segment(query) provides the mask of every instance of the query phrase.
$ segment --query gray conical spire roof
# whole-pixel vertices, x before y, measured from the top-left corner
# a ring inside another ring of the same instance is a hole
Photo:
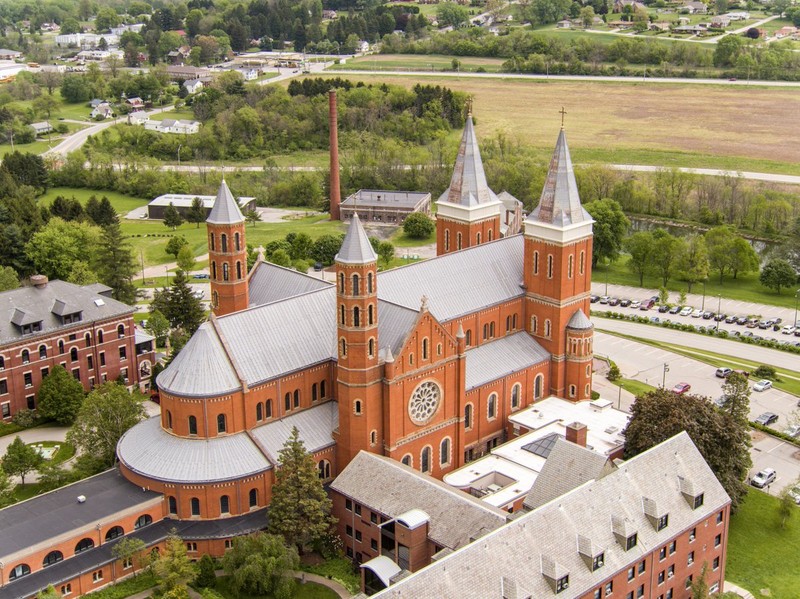
[[[216,224],[235,224],[244,222],[245,220],[239,207],[224,179],[223,179],[218,191],[212,210],[206,220],[207,223]]]
[[[449,188],[442,195],[438,200],[466,206],[473,206],[498,201],[496,195],[489,187],[487,182],[476,136],[474,130],[472,116],[468,114]]]
[[[377,262],[377,256],[360,221],[357,214],[354,213],[347,231],[345,238],[339,251],[335,258],[336,262],[350,264],[364,264]]]
[[[579,308],[572,316],[568,322],[567,327],[571,329],[578,330],[585,330],[593,328],[593,325],[589,319],[584,312]]]
[[[570,155],[566,140],[563,128],[559,134],[556,146],[550,164],[548,173],[538,206],[528,216],[527,221],[536,221],[558,226],[563,226],[592,221],[591,217],[583,208],[581,204]]]

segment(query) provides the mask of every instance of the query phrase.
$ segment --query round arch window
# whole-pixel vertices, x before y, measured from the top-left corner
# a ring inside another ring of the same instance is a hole
[[[409,415],[413,422],[420,424],[424,424],[433,416],[437,409],[441,398],[441,390],[438,384],[433,381],[425,381],[418,386],[413,393],[409,403],[408,409]]]

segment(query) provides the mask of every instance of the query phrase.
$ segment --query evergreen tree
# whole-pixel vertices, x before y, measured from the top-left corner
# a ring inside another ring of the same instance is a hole
[[[137,271],[137,266],[126,237],[122,232],[119,222],[115,221],[103,228],[100,238],[97,257],[97,269],[100,281],[112,288],[112,298],[132,306],[136,301],[137,291],[133,283],[133,279]]]
[[[32,273],[32,265],[25,251],[26,247],[23,230],[17,225],[12,223],[2,227],[0,234],[0,264],[10,267],[22,275],[26,275]]]
[[[91,218],[93,222],[99,226],[106,226],[118,221],[119,217],[107,197],[103,196],[101,200],[97,200],[96,196],[92,195],[87,202],[85,209],[86,214]]]
[[[296,427],[293,427],[291,434],[280,451],[279,456],[280,467],[277,471],[268,517],[270,531],[283,536],[286,542],[296,547],[301,554],[308,545],[322,540],[329,532],[335,522],[330,514],[332,504],[321,483],[314,460],[306,450]]]
[[[15,289],[20,286],[20,278],[17,272],[11,266],[2,266],[0,269],[0,292]]]
[[[161,581],[162,588],[166,593],[186,585],[188,581],[193,580],[195,575],[195,567],[188,557],[186,546],[173,529],[167,538],[164,551],[153,565],[154,571]]]
[[[177,269],[170,288],[164,313],[173,328],[181,328],[190,336],[196,331],[205,318],[205,314],[201,302],[194,295],[188,283],[188,279],[183,270]]]
[[[736,420],[746,426],[748,425],[750,407],[749,402],[751,391],[746,377],[738,372],[731,372],[722,386],[724,400],[722,405],[722,409],[727,412]]]
[[[51,419],[61,425],[71,425],[77,416],[84,398],[84,390],[82,384],[67,372],[63,366],[55,365],[48,375],[42,380],[38,394],[38,408],[40,413],[44,418]]]
[[[209,554],[204,554],[198,563],[198,573],[195,581],[195,585],[202,588],[207,588],[214,587],[216,583],[215,565],[214,561]],[[230,551],[225,554],[230,554]]]
[[[259,212],[255,210],[247,210],[244,215],[246,220],[247,224],[251,225],[255,225],[256,222],[260,222],[262,220]]]
[[[183,224],[184,220],[183,218],[174,206],[172,202],[170,202],[169,206],[167,206],[164,212],[164,220],[163,218],[164,225],[174,230],[182,224]]]
[[[206,212],[202,201],[198,196],[192,199],[192,203],[186,216],[186,220],[191,223],[195,223],[197,228],[199,228],[199,224],[204,222],[206,218]]]
[[[709,589],[707,579],[708,563],[704,562],[703,566],[699,575],[694,578],[691,585],[691,595],[692,599],[709,599]]]
[[[61,218],[66,221],[77,220],[81,219],[84,214],[83,208],[79,201],[74,198],[66,198],[60,195],[54,199],[54,200],[49,209],[50,214]]]
[[[43,158],[36,154],[15,151],[4,155],[1,168],[10,174],[18,185],[28,185],[42,192],[43,193],[47,191],[49,181],[48,174]]]
[[[32,447],[25,444],[19,436],[16,436],[14,440],[8,447],[5,454],[0,462],[3,471],[9,476],[20,476],[23,484],[25,483],[25,476],[29,473],[37,468],[43,461],[43,457]]]

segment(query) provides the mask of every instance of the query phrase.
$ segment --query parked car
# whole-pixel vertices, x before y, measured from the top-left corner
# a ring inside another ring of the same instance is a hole
[[[725,322],[729,324],[737,323],[735,322],[739,319],[734,315],[730,315],[725,318]]]
[[[800,425],[795,424],[789,427],[784,433],[792,437],[796,437],[800,436]]]
[[[799,327],[795,330],[794,334],[795,336],[800,337],[800,327]]]
[[[630,307],[633,309],[639,309],[641,305],[642,302],[639,300],[635,300],[631,302]]]
[[[206,273],[197,273],[193,275],[194,280],[195,279],[209,279],[210,277],[210,275]]]
[[[676,305],[669,309],[669,313],[674,315],[680,313],[681,309],[681,307]]]
[[[781,333],[785,335],[790,335],[795,333],[796,329],[796,327],[792,325],[786,325],[782,328]]]
[[[778,415],[774,413],[770,412],[764,412],[756,418],[755,422],[764,426],[768,426],[778,420]]]
[[[727,399],[726,395],[723,394],[712,402],[719,408],[723,408]]]
[[[759,323],[759,320],[755,318],[750,318],[752,319],[747,320],[747,325],[746,323],[747,328],[754,328],[758,327]]]
[[[731,368],[723,367],[717,369],[715,373],[716,377],[721,378],[727,378],[733,371]]]
[[[719,322],[725,321],[727,317],[725,314],[719,313],[714,316],[714,321]]]
[[[658,308],[658,312],[661,313],[667,313],[670,309],[671,308],[667,305],[660,305]]]
[[[625,299],[621,299],[619,305],[622,307],[627,307],[631,305],[631,300],[626,298]]]
[[[796,485],[788,491],[788,495],[794,500],[796,504],[800,505],[800,485]]]
[[[614,297],[613,297],[609,299],[608,304],[610,306],[614,306],[618,305],[620,301],[618,298]]]
[[[775,321],[771,320],[762,320],[758,322],[758,328],[764,330],[769,328],[773,326]]]
[[[708,320],[714,317],[714,313],[710,311],[705,311],[704,313],[703,311],[702,317],[704,320]]]
[[[703,315],[703,310],[699,309],[695,309],[691,314],[692,319],[693,318],[701,318]]]
[[[656,300],[652,298],[645,300],[641,303],[639,310],[650,310],[654,305]]]
[[[763,379],[755,383],[753,387],[753,391],[762,392],[771,389],[773,385],[770,380]]]
[[[608,304],[610,298],[606,295],[604,295],[600,297],[599,302],[601,304]]]
[[[600,300],[599,296],[595,295],[590,295],[590,303],[596,303]]]
[[[691,384],[684,382],[680,382],[672,388],[673,392],[679,395],[686,394],[691,388]]]
[[[693,313],[693,309],[691,307],[687,306],[681,309],[679,313],[682,316],[688,316],[692,314]]]
[[[743,325],[748,324],[749,320],[746,316],[742,316],[738,318],[737,317],[736,324],[739,325]]]
[[[751,482],[752,486],[754,486],[758,488],[762,488],[772,483],[776,480],[777,474],[775,470],[771,468],[766,468],[756,474],[753,478]]]

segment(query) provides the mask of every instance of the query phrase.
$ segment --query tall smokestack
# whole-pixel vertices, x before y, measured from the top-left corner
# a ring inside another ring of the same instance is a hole
[[[337,98],[335,90],[329,90],[329,114],[330,136],[330,216],[331,220],[340,220],[340,205],[341,201],[340,178],[338,148],[338,123]]]

